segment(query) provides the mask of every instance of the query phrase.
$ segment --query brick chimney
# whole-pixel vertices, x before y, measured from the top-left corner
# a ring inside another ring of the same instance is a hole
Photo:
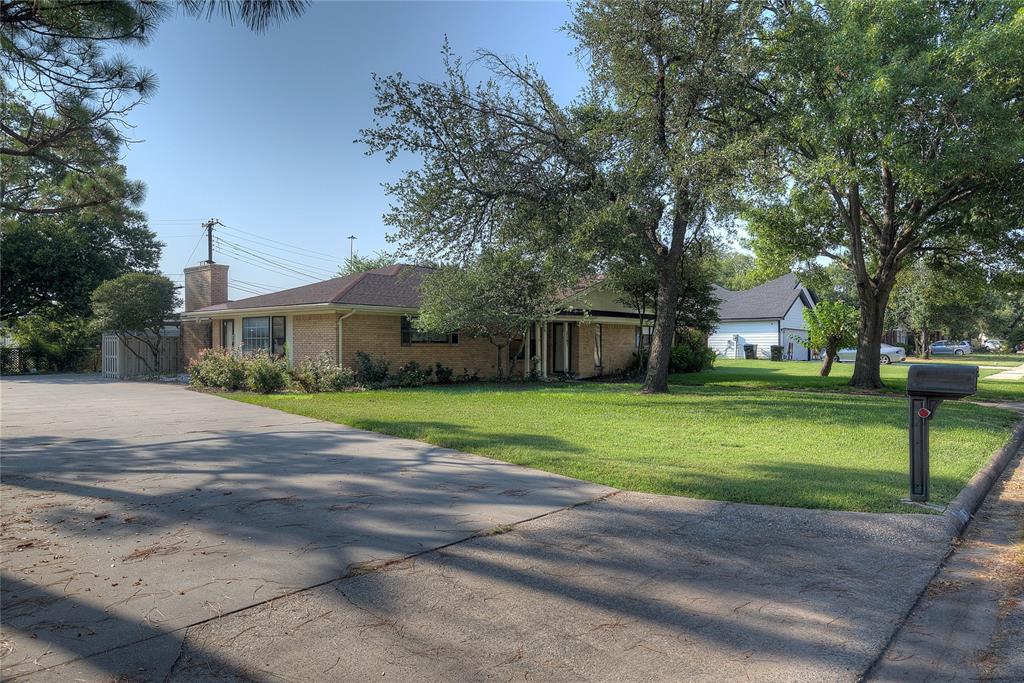
[[[185,290],[184,311],[188,312],[208,306],[228,302],[228,265],[204,261],[198,265],[184,268]]]

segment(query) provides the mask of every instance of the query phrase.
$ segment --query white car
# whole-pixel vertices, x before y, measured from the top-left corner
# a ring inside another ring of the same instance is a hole
[[[880,348],[880,361],[882,365],[905,361],[906,357],[906,353],[904,348],[886,344],[882,344]],[[839,362],[855,362],[857,353],[857,348],[847,348],[839,350],[836,360]]]
[[[987,339],[983,344],[983,346],[992,352],[997,352],[1001,350],[1003,346],[1003,341],[996,339]]]

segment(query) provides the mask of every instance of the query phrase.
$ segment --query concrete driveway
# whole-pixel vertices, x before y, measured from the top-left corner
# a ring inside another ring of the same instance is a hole
[[[932,574],[948,546],[939,516],[830,513],[626,493],[402,439],[391,438],[162,385],[105,382],[86,378],[36,378],[3,381],[3,621],[2,666],[6,679],[81,680],[395,680],[854,680],[871,665]]]

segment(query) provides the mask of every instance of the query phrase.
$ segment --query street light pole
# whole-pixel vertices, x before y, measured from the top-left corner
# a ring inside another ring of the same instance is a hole
[[[350,242],[350,252],[349,261],[351,264],[354,254],[354,241],[358,238],[354,235],[351,235],[347,238]]]

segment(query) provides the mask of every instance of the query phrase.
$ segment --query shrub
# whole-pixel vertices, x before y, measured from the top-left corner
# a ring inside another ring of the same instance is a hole
[[[680,343],[672,348],[669,367],[670,372],[683,373],[699,372],[712,367],[716,356],[715,352],[706,346],[703,336],[697,332],[688,330],[681,334]]]
[[[288,383],[288,372],[286,362],[282,359],[276,359],[263,352],[259,352],[245,358],[246,376],[249,389],[256,392],[267,394],[284,389]]]
[[[422,367],[415,361],[411,361],[399,368],[395,378],[399,386],[404,387],[417,387],[422,386],[428,382],[432,373],[432,369],[428,367]]]
[[[457,377],[456,381],[460,383],[469,383],[479,381],[479,369],[474,369],[471,373],[468,368],[464,368],[463,373]]]
[[[206,349],[201,351],[198,357],[189,363],[188,370],[190,377],[190,382],[193,386],[219,388],[230,391],[241,389],[246,386],[247,378],[246,359],[225,349]]]
[[[390,378],[389,363],[386,359],[375,360],[368,354],[358,350],[355,355],[357,367],[355,373],[355,378],[356,382],[364,386],[374,388],[378,388],[388,386]]]
[[[351,387],[355,384],[355,373],[352,369],[336,364],[329,353],[324,352],[319,357],[304,359],[292,373],[293,379],[302,391],[309,393],[316,392],[341,391]]]
[[[455,382],[454,374],[454,370],[445,366],[441,363],[437,361],[434,371],[435,381],[439,384],[451,384]]]

